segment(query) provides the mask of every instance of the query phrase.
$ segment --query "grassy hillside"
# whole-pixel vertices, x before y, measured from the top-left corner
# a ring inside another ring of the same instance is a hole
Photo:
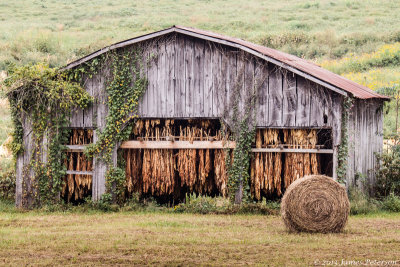
[[[68,62],[109,44],[136,36],[165,28],[176,24],[200,28],[244,39],[284,51],[319,62],[325,67],[356,81],[376,89],[382,85],[398,85],[400,70],[400,29],[395,25],[400,25],[397,1],[306,1],[298,0],[278,1],[244,0],[229,1],[225,0],[139,1],[123,0],[119,1],[105,0],[92,1],[76,0],[67,1],[59,0],[16,0],[0,2],[0,70],[5,69],[9,63],[24,64],[31,62],[46,61],[52,66],[62,66]],[[0,144],[5,140],[10,129],[7,106],[1,103]],[[388,130],[393,131],[393,123],[386,123]],[[393,120],[392,110],[385,121]]]
[[[8,62],[30,62],[47,59],[51,65],[58,66],[108,44],[128,38],[168,27],[175,24],[196,27],[244,39],[283,50],[307,58],[339,58],[350,52],[358,53],[374,51],[379,44],[400,41],[400,30],[394,25],[400,25],[400,16],[398,16],[398,3],[394,1],[303,1],[299,0],[279,1],[245,0],[228,1],[224,0],[142,1],[123,0],[119,1],[105,0],[94,1],[74,0],[69,1],[55,0],[18,0],[14,1],[1,1],[0,6],[0,68],[4,68]]]

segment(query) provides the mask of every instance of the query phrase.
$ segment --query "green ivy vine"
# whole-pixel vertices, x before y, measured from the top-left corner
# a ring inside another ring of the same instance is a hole
[[[98,142],[87,147],[86,152],[87,156],[92,157],[96,154],[107,163],[111,165],[111,158],[112,152],[116,144],[120,141],[124,141],[129,137],[132,127],[129,122],[137,117],[138,104],[141,97],[147,88],[147,78],[140,75],[140,69],[142,66],[142,59],[140,51],[129,51],[124,53],[110,52],[110,60],[112,73],[111,78],[106,87],[108,111],[105,128],[99,134]]]
[[[228,190],[230,201],[236,204],[241,204],[242,201],[249,202],[251,198],[249,182],[250,174],[249,172],[252,154],[251,151],[252,145],[255,139],[256,128],[255,126],[257,81],[252,88],[246,88],[246,94],[244,101],[244,113],[239,113],[239,101],[241,101],[240,93],[243,79],[243,70],[237,75],[237,81],[231,96],[231,105],[225,112],[225,117],[229,116],[228,114],[229,110],[233,111],[231,118],[230,128],[232,131],[232,140],[236,142],[236,146],[233,152],[233,159],[231,158],[229,149],[225,149],[226,151],[225,163],[227,167],[228,179]],[[222,128],[226,131],[226,126]]]
[[[350,110],[353,104],[353,99],[350,97],[345,97],[342,104],[342,111],[341,134],[341,143],[338,149],[338,160],[337,175],[337,179],[339,183],[345,183],[348,165],[349,135],[348,130],[348,126]]]
[[[86,148],[85,153],[88,157],[96,156],[100,159],[104,160],[108,166],[108,170],[106,174],[106,194],[111,194],[114,202],[121,202],[125,188],[125,171],[123,167],[119,166],[114,166],[111,159],[114,148],[118,143],[128,139],[132,129],[132,123],[138,116],[138,103],[147,88],[148,80],[140,74],[143,69],[143,59],[140,50],[133,50],[122,53],[112,52],[108,55],[107,60],[109,60],[111,68],[111,76],[107,83],[106,89],[107,97],[108,113],[104,130],[98,130],[98,139],[96,143],[90,145]],[[105,195],[104,198],[111,199],[109,195]]]
[[[33,170],[34,177],[30,177],[32,185],[28,191],[25,186],[23,194],[34,196],[34,202],[27,205],[38,205],[57,202],[65,171],[64,165],[65,151],[68,135],[67,127],[69,122],[68,117],[73,107],[86,108],[92,102],[92,98],[82,87],[79,83],[69,79],[65,72],[50,67],[44,63],[17,67],[12,65],[8,70],[8,76],[2,85],[10,104],[12,120],[14,125],[13,138],[11,146],[15,160],[23,150],[23,139],[24,135],[32,134],[33,144],[29,166],[24,168],[24,175],[29,175],[29,170]],[[29,117],[31,123],[32,133],[24,133],[23,119]],[[45,137],[48,141],[48,149],[43,148],[42,143]],[[47,162],[43,163],[43,154],[46,150],[47,154]]]

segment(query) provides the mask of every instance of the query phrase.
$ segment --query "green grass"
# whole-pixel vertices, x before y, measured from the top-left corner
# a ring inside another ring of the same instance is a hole
[[[150,1],[108,0],[92,1],[76,0],[72,1],[50,0],[17,0],[0,3],[0,69],[10,62],[26,63],[46,59],[51,65],[58,66],[108,44],[135,36],[166,28],[176,24],[190,26],[225,34],[281,49],[291,53],[309,58],[338,58],[349,52],[371,52],[380,44],[400,41],[400,31],[395,25],[400,25],[400,18],[397,11],[397,3],[392,1],[302,1],[298,0],[282,1],[240,0],[234,1],[216,0]]]
[[[314,265],[315,260],[364,260],[369,259],[396,260],[400,243],[400,231],[397,226],[400,219],[400,213],[380,213],[363,216],[351,216],[344,232],[339,234],[292,234],[287,232],[280,216],[240,215],[209,215],[173,214],[166,212],[137,213],[133,212],[106,213],[60,212],[49,213],[37,211],[21,212],[3,202],[0,206],[0,262],[5,265],[63,265],[67,264],[91,266],[104,265],[160,264],[171,265],[218,265],[229,266],[241,264],[271,266],[299,266]]]

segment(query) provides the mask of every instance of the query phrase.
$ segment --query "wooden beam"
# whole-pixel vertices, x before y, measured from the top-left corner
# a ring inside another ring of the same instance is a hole
[[[250,151],[260,153],[269,152],[288,153],[307,153],[326,154],[333,154],[335,150],[331,149],[305,149],[281,148],[254,148]]]
[[[120,148],[131,149],[215,149],[234,148],[237,144],[234,142],[228,142],[228,143],[221,141],[192,141],[194,142],[186,141],[126,141],[121,144]]]
[[[93,172],[91,171],[79,171],[67,170],[66,173],[68,174],[72,174],[87,175],[93,175]]]
[[[186,141],[138,141],[134,140],[132,141],[126,141],[121,144],[120,148],[125,149],[219,149],[230,148],[232,149],[236,147],[236,143],[233,141],[229,141],[228,143],[224,143],[224,141],[192,141],[194,142]],[[276,148],[252,148],[251,152],[258,153],[267,153],[271,152],[286,153],[306,153],[329,154],[333,154],[335,150],[331,149],[322,149],[318,148],[312,149],[305,149],[297,148],[299,149],[290,148],[278,147]],[[85,149],[86,145],[67,145],[68,149],[68,152],[81,152]]]
[[[86,146],[87,145],[66,145],[67,149],[67,152],[83,152]]]

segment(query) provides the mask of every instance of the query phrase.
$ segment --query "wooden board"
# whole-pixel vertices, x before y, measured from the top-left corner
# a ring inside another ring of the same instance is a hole
[[[222,141],[192,141],[194,142],[186,141],[126,141],[121,144],[120,148],[125,149],[216,149],[233,148],[236,146],[235,142],[231,142],[225,143]]]

